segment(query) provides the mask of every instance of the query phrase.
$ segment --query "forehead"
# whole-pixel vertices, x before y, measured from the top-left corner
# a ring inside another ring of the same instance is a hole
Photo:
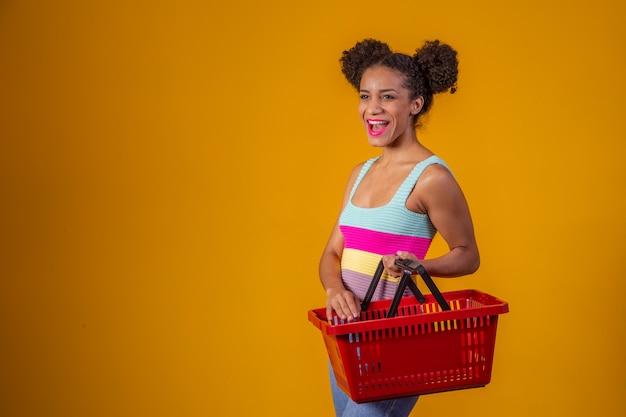
[[[360,81],[360,88],[369,90],[374,89],[394,89],[398,90],[402,89],[406,90],[405,83],[406,79],[404,74],[397,70],[382,66],[375,66],[367,69],[363,74]]]

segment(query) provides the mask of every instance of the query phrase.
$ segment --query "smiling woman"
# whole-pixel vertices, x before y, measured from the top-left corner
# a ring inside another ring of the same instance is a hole
[[[413,109],[414,120],[417,126],[418,119],[429,110],[433,102],[433,94],[449,91],[453,94],[457,89],[456,85],[458,74],[457,52],[448,45],[443,44],[436,40],[427,42],[412,56],[401,53],[393,53],[386,44],[373,39],[366,39],[348,51],[344,51],[340,60],[342,67],[342,71],[346,78],[355,89],[363,92],[362,98],[369,95],[362,84],[363,78],[367,70],[378,67],[383,67],[404,75],[401,79],[401,87],[407,91],[411,100],[420,98],[423,100],[421,109]],[[398,95],[399,89],[391,91]]]
[[[360,95],[358,110],[370,145],[381,149],[381,155],[357,165],[353,170],[344,193],[342,210],[320,260],[320,278],[327,294],[327,318],[335,314],[343,320],[350,320],[359,316],[360,306],[381,257],[385,268],[373,299],[388,299],[393,297],[403,271],[394,264],[397,259],[418,260],[431,275],[441,277],[457,277],[475,272],[479,264],[479,255],[468,205],[460,188],[446,163],[419,142],[415,129],[421,116],[431,108],[434,94],[446,91],[455,92],[458,71],[456,53],[451,47],[438,41],[428,42],[412,56],[392,52],[386,43],[367,38],[342,54],[341,61],[343,74]],[[371,416],[408,416],[417,401],[417,396],[357,404],[338,388],[331,371],[332,393],[337,416],[346,417]],[[448,252],[436,258],[424,259],[436,232],[448,243]]]
[[[412,98],[409,90],[403,86],[403,80],[395,70],[380,66],[376,66],[367,70],[361,79],[359,113],[364,123],[372,146],[383,146],[393,143],[398,136],[405,135],[411,136],[417,115],[423,106],[424,100],[422,96]],[[381,141],[376,140],[385,138]]]

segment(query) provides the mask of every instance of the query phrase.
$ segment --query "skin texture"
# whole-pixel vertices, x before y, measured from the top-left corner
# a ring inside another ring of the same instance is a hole
[[[424,105],[424,97],[411,98],[413,94],[406,87],[406,78],[402,72],[380,65],[372,65],[364,71],[360,80],[358,112],[362,122],[370,145],[381,149],[381,157],[376,161],[363,179],[352,200],[355,205],[368,208],[381,206],[389,202],[414,165],[434,154],[419,142],[414,127],[416,116]],[[468,205],[460,187],[453,176],[445,167],[435,164],[426,168],[406,202],[407,209],[415,212],[427,214],[440,235],[447,243],[449,251],[440,257],[423,260],[419,260],[432,277],[455,277],[470,274],[476,271],[479,265],[479,255]],[[360,301],[344,287],[341,278],[340,265],[344,242],[337,221],[321,257],[319,268],[320,279],[327,293],[327,317],[331,317],[333,309],[341,319],[351,319],[358,316],[360,309]],[[384,255],[383,262],[388,273],[396,277],[402,276],[402,270],[393,264],[397,258],[417,260],[414,254],[402,251],[397,253]],[[342,208],[346,205],[350,191],[362,167],[362,163],[353,168],[344,193]],[[386,129],[381,135],[373,135],[368,125],[370,119],[381,121],[386,125]]]

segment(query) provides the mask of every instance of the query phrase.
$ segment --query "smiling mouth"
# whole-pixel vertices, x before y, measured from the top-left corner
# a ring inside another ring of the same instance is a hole
[[[389,122],[381,120],[378,120],[368,119],[367,122],[368,133],[373,136],[378,136],[383,134],[387,129],[389,125]]]

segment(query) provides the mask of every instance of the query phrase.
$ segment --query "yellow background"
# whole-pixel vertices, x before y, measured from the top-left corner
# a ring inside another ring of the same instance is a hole
[[[500,318],[492,383],[485,388],[422,397],[413,416],[493,416],[626,415],[624,271],[626,149],[625,138],[626,8],[618,1],[326,1],[314,2],[96,1],[3,2],[0,9],[0,416],[331,416],[324,345],[319,333],[306,319],[307,310],[323,306],[325,298],[317,276],[317,262],[338,211],[345,181],[354,164],[377,153],[369,148],[356,113],[356,96],[338,70],[339,54],[364,37],[376,37],[409,54],[426,39],[439,38],[459,51],[460,77],[458,94],[438,97],[419,138],[451,165],[470,203],[482,257],[482,268],[472,277],[438,281],[443,290],[477,288],[509,301],[511,312]],[[431,255],[443,250],[442,241],[436,241]]]

